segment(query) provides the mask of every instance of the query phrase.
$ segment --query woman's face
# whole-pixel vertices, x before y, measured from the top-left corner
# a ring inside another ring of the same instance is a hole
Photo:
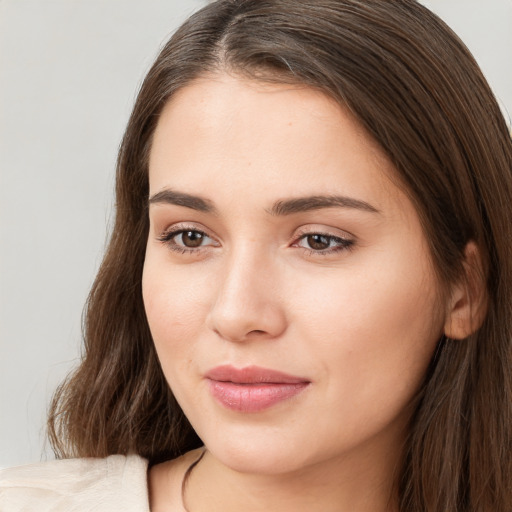
[[[328,460],[377,456],[398,450],[408,418],[407,406],[419,388],[445,321],[444,309],[418,217],[409,199],[390,179],[394,169],[377,146],[346,111],[318,91],[286,85],[265,85],[222,74],[194,82],[177,93],[164,109],[156,130],[150,157],[150,227],[143,278],[143,294],[149,324],[165,377],[189,420],[212,454],[221,462],[238,470],[272,473],[291,471]]]

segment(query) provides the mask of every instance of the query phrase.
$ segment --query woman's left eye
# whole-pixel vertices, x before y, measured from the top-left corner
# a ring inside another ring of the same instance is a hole
[[[301,236],[296,245],[307,249],[312,253],[330,253],[348,249],[354,244],[353,240],[343,238],[325,234],[317,233],[310,233]]]

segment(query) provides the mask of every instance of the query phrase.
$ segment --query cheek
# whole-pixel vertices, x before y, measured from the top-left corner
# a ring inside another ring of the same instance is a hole
[[[204,313],[204,279],[192,273],[180,272],[179,267],[170,267],[168,263],[160,261],[158,257],[148,254],[145,263],[142,284],[143,299],[147,318],[158,355],[166,375],[174,365],[181,364],[189,360],[193,355],[194,345],[186,342],[194,338],[203,323]]]
[[[329,270],[325,275],[304,274],[299,281],[295,275],[296,285],[289,295],[295,303],[292,312],[296,320],[310,327],[312,332],[323,332],[323,340],[346,340],[347,344],[355,343],[354,349],[369,342],[381,340],[377,345],[385,345],[386,341],[392,344],[428,338],[438,333],[442,324],[435,279],[426,263],[417,265],[402,261],[385,260],[381,258],[377,263],[349,266],[334,272]],[[354,339],[350,335],[362,333]]]
[[[198,364],[205,356],[200,344],[196,343],[204,329],[210,287],[206,285],[207,281],[203,272],[191,272],[170,264],[163,256],[150,253],[146,257],[143,274],[142,289],[146,315],[159,361],[165,378],[175,397],[187,416],[196,408],[200,408],[201,395],[198,391],[197,385],[200,380],[198,372]]]
[[[342,398],[347,410],[358,410],[364,415],[366,404],[368,415],[374,419],[378,409],[387,417],[399,412],[419,389],[437,342],[442,333],[443,319],[437,304],[437,287],[427,264],[416,266],[417,260],[401,261],[384,261],[378,265],[365,265],[364,272],[351,268],[328,280],[309,280],[297,288],[295,295],[297,334],[310,341],[308,350],[302,357],[321,362],[320,371],[326,383],[326,393],[336,408]],[[298,289],[310,290],[306,295]]]

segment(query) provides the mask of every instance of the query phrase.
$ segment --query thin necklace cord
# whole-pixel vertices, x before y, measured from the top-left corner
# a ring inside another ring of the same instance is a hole
[[[186,491],[186,486],[192,471],[195,467],[201,460],[204,456],[207,450],[205,449],[201,454],[187,469],[184,474],[181,486],[181,492],[182,506],[186,512],[190,512],[186,505],[185,493]]]

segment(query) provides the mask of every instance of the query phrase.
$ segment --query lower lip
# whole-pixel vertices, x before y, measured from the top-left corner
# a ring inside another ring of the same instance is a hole
[[[258,412],[266,409],[276,404],[287,400],[297,395],[308,386],[309,382],[291,383],[261,383],[249,384],[210,380],[210,390],[214,398],[221,404],[229,409],[240,412]]]

